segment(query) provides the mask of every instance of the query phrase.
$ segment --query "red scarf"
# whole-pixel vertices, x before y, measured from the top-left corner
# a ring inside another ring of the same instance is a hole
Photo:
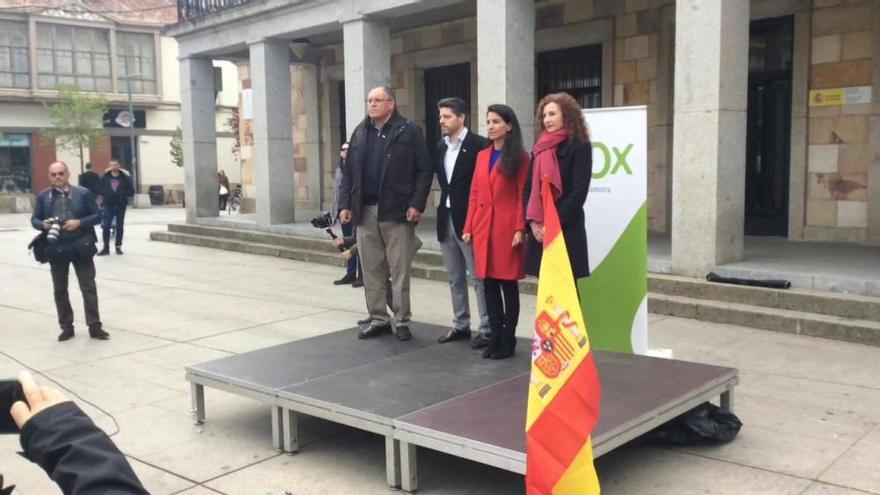
[[[548,133],[542,133],[534,147],[533,152],[534,158],[532,176],[532,185],[526,211],[526,220],[543,223],[543,215],[541,193],[543,180],[550,183],[555,200],[562,194],[562,186],[558,160],[556,153],[559,144],[568,138],[568,131],[563,129]]]

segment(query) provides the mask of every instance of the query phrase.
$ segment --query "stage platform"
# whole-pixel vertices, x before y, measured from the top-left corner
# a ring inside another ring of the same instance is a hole
[[[411,327],[414,338],[408,342],[399,342],[392,336],[358,341],[356,328],[336,332],[186,367],[186,378],[191,382],[194,414],[197,424],[205,420],[204,387],[214,388],[259,400],[271,407],[273,446],[290,454],[298,450],[297,414],[305,414],[382,435],[386,443],[386,476],[389,486],[410,491],[417,489],[416,447],[429,448],[519,473],[525,473],[525,444],[524,431],[529,370],[529,341],[520,338],[515,358],[497,361],[482,359],[479,352],[471,350],[467,341],[439,344],[435,341],[448,329],[432,325],[414,323]],[[640,356],[594,351],[603,391],[601,418],[592,437],[596,458],[635,438],[703,402],[721,396],[721,406],[730,410],[738,373],[734,369]]]

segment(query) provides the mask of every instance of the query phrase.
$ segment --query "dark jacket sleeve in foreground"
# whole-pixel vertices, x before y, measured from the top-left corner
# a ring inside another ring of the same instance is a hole
[[[20,437],[25,456],[45,470],[50,477],[66,495],[132,494],[148,494],[124,456],[105,433],[97,427],[85,413],[72,402],[64,402],[39,412],[26,423]]]

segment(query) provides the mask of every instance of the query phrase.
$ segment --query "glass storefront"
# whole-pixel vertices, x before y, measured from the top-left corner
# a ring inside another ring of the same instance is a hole
[[[0,137],[0,194],[11,194],[30,193],[32,189],[31,180],[31,136],[27,134],[2,133]]]

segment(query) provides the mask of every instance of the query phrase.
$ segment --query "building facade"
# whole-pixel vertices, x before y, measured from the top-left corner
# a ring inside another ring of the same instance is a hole
[[[794,240],[880,245],[880,62],[880,2],[873,0],[444,0],[355,1],[274,0],[213,2],[211,10],[189,8],[198,1],[178,0],[184,21],[168,30],[180,43],[183,80],[184,136],[189,154],[212,146],[216,138],[196,125],[210,102],[210,59],[229,59],[239,64],[243,99],[241,134],[245,195],[253,199],[259,228],[300,220],[328,205],[338,146],[364,116],[364,92],[385,83],[396,89],[401,113],[423,124],[429,144],[439,140],[434,103],[443,96],[460,95],[471,103],[471,127],[480,130],[486,106],[501,101],[516,109],[527,136],[533,135],[535,102],[549,92],[568,91],[585,107],[646,105],[648,110],[648,206],[650,231],[671,236],[673,272],[700,276],[718,264],[741,259],[745,235],[774,236]],[[215,159],[207,156],[187,173],[192,194],[207,188]],[[189,222],[213,213],[194,203],[188,212]]]
[[[38,6],[20,6],[15,2],[0,2],[0,177],[0,210],[11,198],[32,194],[48,186],[47,165],[56,159],[69,164],[75,183],[81,168],[77,150],[65,149],[55,140],[48,139],[42,134],[53,125],[47,107],[57,100],[59,84],[73,85],[82,93],[103,95],[110,105],[102,121],[94,124],[104,128],[107,136],[84,151],[83,163],[90,162],[98,173],[102,173],[111,158],[118,159],[127,170],[132,168],[133,156],[139,158],[135,173],[139,192],[146,193],[151,186],[163,186],[166,202],[181,202],[185,172],[172,163],[170,151],[173,134],[180,125],[180,95],[176,40],[162,34],[163,25],[176,21],[176,8],[137,10],[138,3],[120,0],[107,2],[54,1]],[[238,103],[239,94],[237,68],[230,62],[217,62],[213,69],[218,90],[215,96],[214,127],[218,133],[218,168],[225,169],[234,183],[239,181],[239,164],[231,152],[233,139],[227,123]],[[130,82],[134,113],[134,150],[131,144],[129,128],[120,125],[119,113],[128,111],[128,88]]]

